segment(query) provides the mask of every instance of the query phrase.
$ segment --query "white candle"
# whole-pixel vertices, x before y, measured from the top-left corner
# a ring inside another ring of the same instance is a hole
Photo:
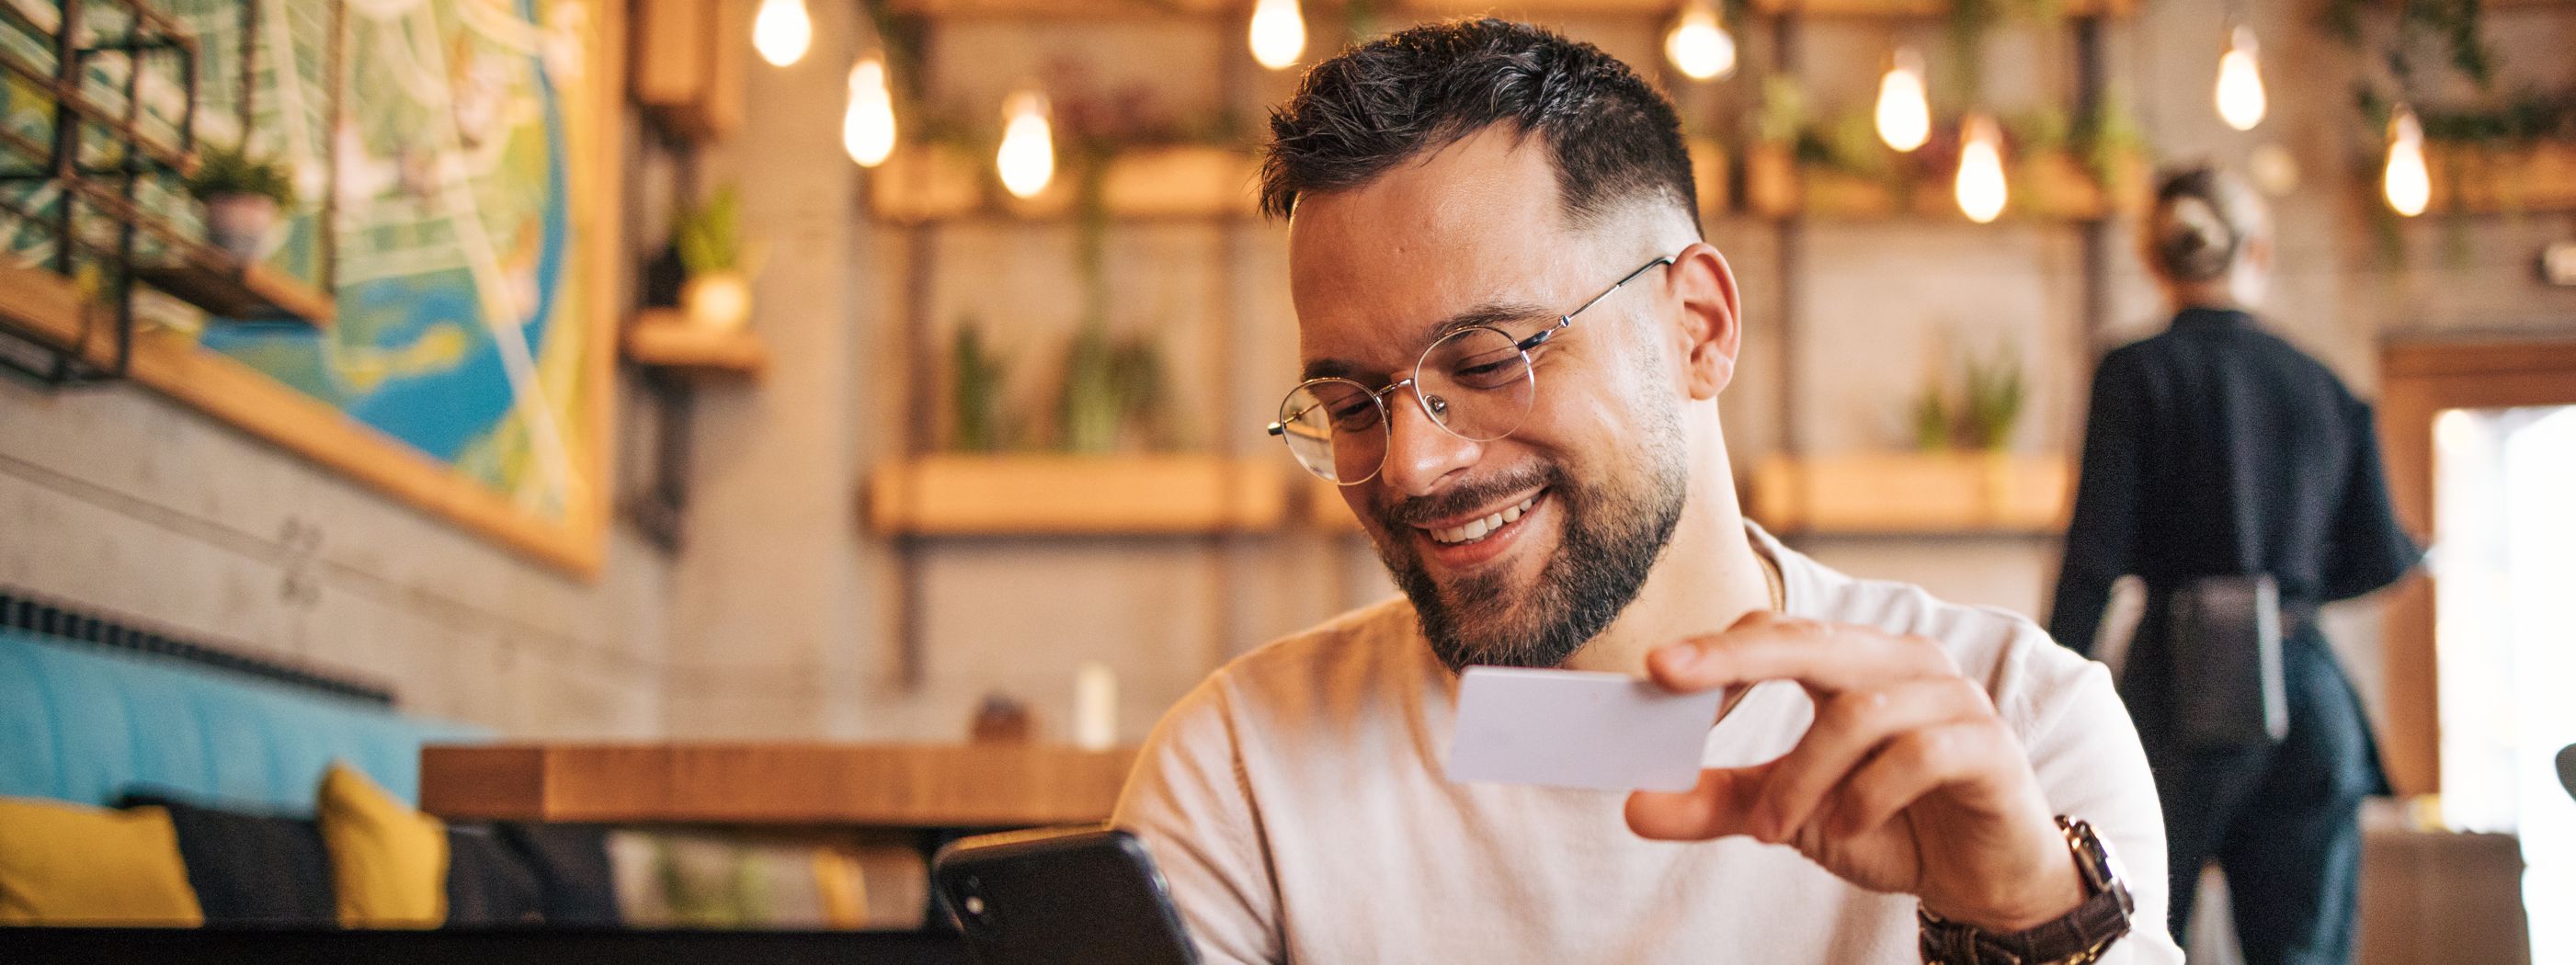
[[[1097,751],[1110,749],[1115,745],[1117,734],[1117,683],[1114,671],[1100,662],[1087,662],[1078,667],[1075,681],[1074,722],[1074,742],[1080,749]]]

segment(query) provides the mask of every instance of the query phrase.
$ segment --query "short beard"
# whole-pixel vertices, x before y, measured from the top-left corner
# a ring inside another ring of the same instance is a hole
[[[1645,485],[1632,492],[1614,492],[1601,485],[1578,486],[1555,463],[1453,492],[1399,503],[1380,515],[1389,539],[1376,548],[1394,579],[1413,603],[1423,632],[1436,656],[1455,672],[1471,665],[1558,668],[1603,631],[1633,602],[1675,532],[1684,504],[1689,480],[1680,452],[1678,414],[1669,412],[1663,432],[1651,432],[1642,467]],[[1413,522],[1454,516],[1542,483],[1564,518],[1562,544],[1531,587],[1513,587],[1499,574],[1476,574],[1443,588],[1424,568],[1409,539]]]

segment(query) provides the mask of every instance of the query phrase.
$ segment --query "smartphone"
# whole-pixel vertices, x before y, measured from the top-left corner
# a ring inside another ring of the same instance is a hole
[[[1071,961],[1107,965],[1197,965],[1199,958],[1145,844],[1124,830],[1088,826],[1011,832],[960,839],[939,850],[933,862],[933,881],[945,906],[954,915],[975,961],[983,965],[1054,965]]]

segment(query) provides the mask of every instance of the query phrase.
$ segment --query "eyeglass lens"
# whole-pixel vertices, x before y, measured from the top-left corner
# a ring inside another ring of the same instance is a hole
[[[1473,442],[1499,439],[1518,429],[1531,409],[1535,393],[1530,360],[1511,337],[1497,329],[1472,326],[1446,335],[1424,354],[1409,388],[1432,423],[1450,434]],[[1382,467],[1388,450],[1390,417],[1379,396],[1360,383],[1327,378],[1299,386],[1281,404],[1282,436],[1301,465],[1326,481],[1349,484],[1369,479]]]

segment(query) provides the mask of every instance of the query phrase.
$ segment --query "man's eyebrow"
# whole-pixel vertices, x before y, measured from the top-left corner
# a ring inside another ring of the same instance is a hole
[[[1478,305],[1438,320],[1426,326],[1415,345],[1426,347],[1443,336],[1460,329],[1481,326],[1504,328],[1507,334],[1522,334],[1507,326],[1552,318],[1555,313],[1545,307],[1526,302],[1493,301]],[[1342,359],[1326,358],[1306,362],[1301,377],[1306,380],[1325,378],[1344,378],[1367,383],[1372,374],[1366,365]]]

